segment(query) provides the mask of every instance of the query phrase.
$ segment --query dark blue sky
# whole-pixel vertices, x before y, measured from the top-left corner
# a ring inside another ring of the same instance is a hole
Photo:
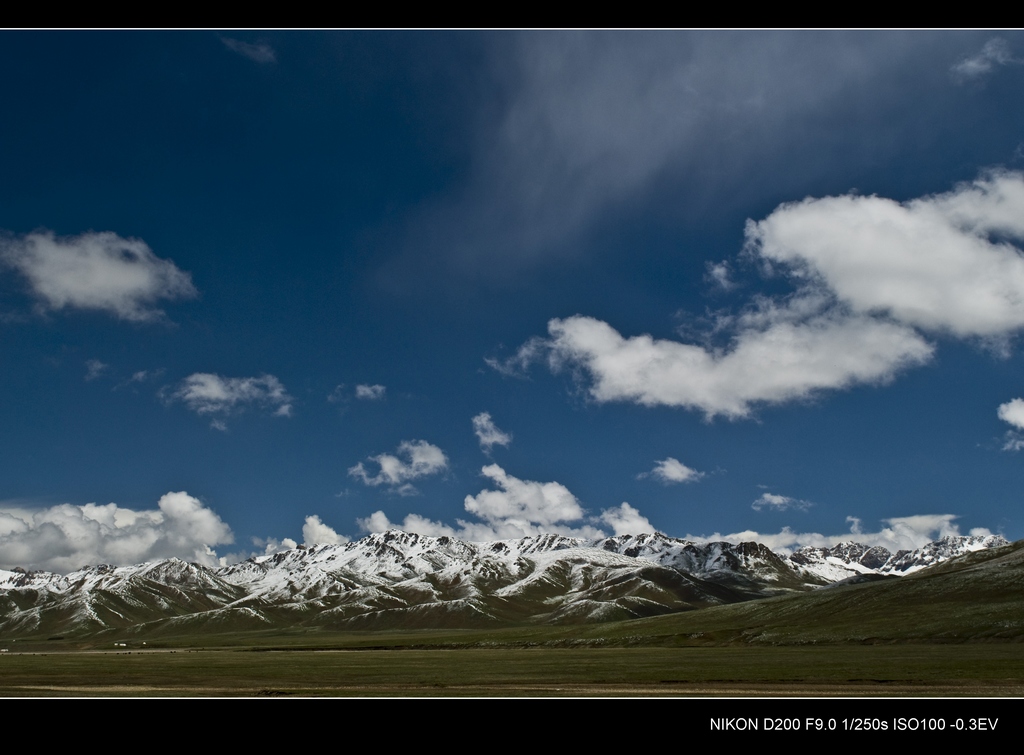
[[[1024,373],[1019,333],[1024,324],[1024,36],[1010,32],[541,32],[266,32],[6,32],[0,50],[0,144],[4,181],[0,185],[0,565],[56,569],[175,555],[214,562],[299,542],[330,542],[389,526],[482,539],[555,531],[593,535],[654,528],[673,536],[757,538],[782,549],[855,537],[895,548],[981,527],[1015,540],[1024,535],[1021,509]]]

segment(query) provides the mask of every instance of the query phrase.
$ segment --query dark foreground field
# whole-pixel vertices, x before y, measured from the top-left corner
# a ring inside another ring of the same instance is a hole
[[[0,694],[11,696],[552,696],[711,695],[746,696],[1018,696],[1024,692],[1024,654],[1018,644],[954,646],[886,646],[750,648],[553,648],[425,650],[223,650],[54,652],[38,654],[8,654],[0,660]]]

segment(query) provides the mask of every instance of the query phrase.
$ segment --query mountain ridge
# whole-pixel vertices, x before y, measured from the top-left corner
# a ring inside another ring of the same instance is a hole
[[[1007,544],[1000,536],[950,536],[913,551],[892,552],[850,541],[830,548],[803,548],[786,557],[758,543],[698,543],[657,533],[618,536],[593,540],[551,534],[483,543],[390,530],[344,544],[304,546],[219,567],[208,567],[174,558],[132,566],[93,565],[65,575],[21,570],[0,571],[0,632],[7,634],[87,634],[113,628],[142,632],[194,627],[310,626],[349,629],[482,627],[515,624],[587,623],[646,617],[807,591],[853,578],[908,575],[967,553]]]

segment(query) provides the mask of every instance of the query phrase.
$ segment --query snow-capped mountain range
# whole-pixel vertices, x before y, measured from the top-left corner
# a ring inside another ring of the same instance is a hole
[[[659,534],[625,535],[595,541],[555,535],[482,543],[389,530],[347,544],[301,547],[215,569],[174,559],[127,567],[92,566],[67,574],[0,570],[0,633],[7,635],[86,634],[109,629],[156,633],[241,630],[295,625],[345,628],[471,627],[518,623],[602,621],[654,615],[813,589],[849,579],[904,575],[975,550],[1009,544],[999,536],[946,537],[917,550],[895,552],[850,542],[829,549],[805,548],[784,557],[757,543],[696,543]]]

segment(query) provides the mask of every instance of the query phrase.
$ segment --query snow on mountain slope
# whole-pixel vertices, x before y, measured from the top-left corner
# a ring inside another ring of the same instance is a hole
[[[789,560],[800,573],[829,582],[837,582],[857,575],[874,574],[902,576],[973,551],[1003,546],[1010,543],[999,535],[982,536],[948,536],[912,551],[900,551],[894,554],[882,547],[870,547],[854,542],[845,542],[828,549],[807,547],[800,549],[789,556]]]
[[[1003,537],[996,535],[986,536],[947,536],[909,553],[897,553],[880,568],[883,573],[909,574],[932,565],[972,552],[1010,544]]]

